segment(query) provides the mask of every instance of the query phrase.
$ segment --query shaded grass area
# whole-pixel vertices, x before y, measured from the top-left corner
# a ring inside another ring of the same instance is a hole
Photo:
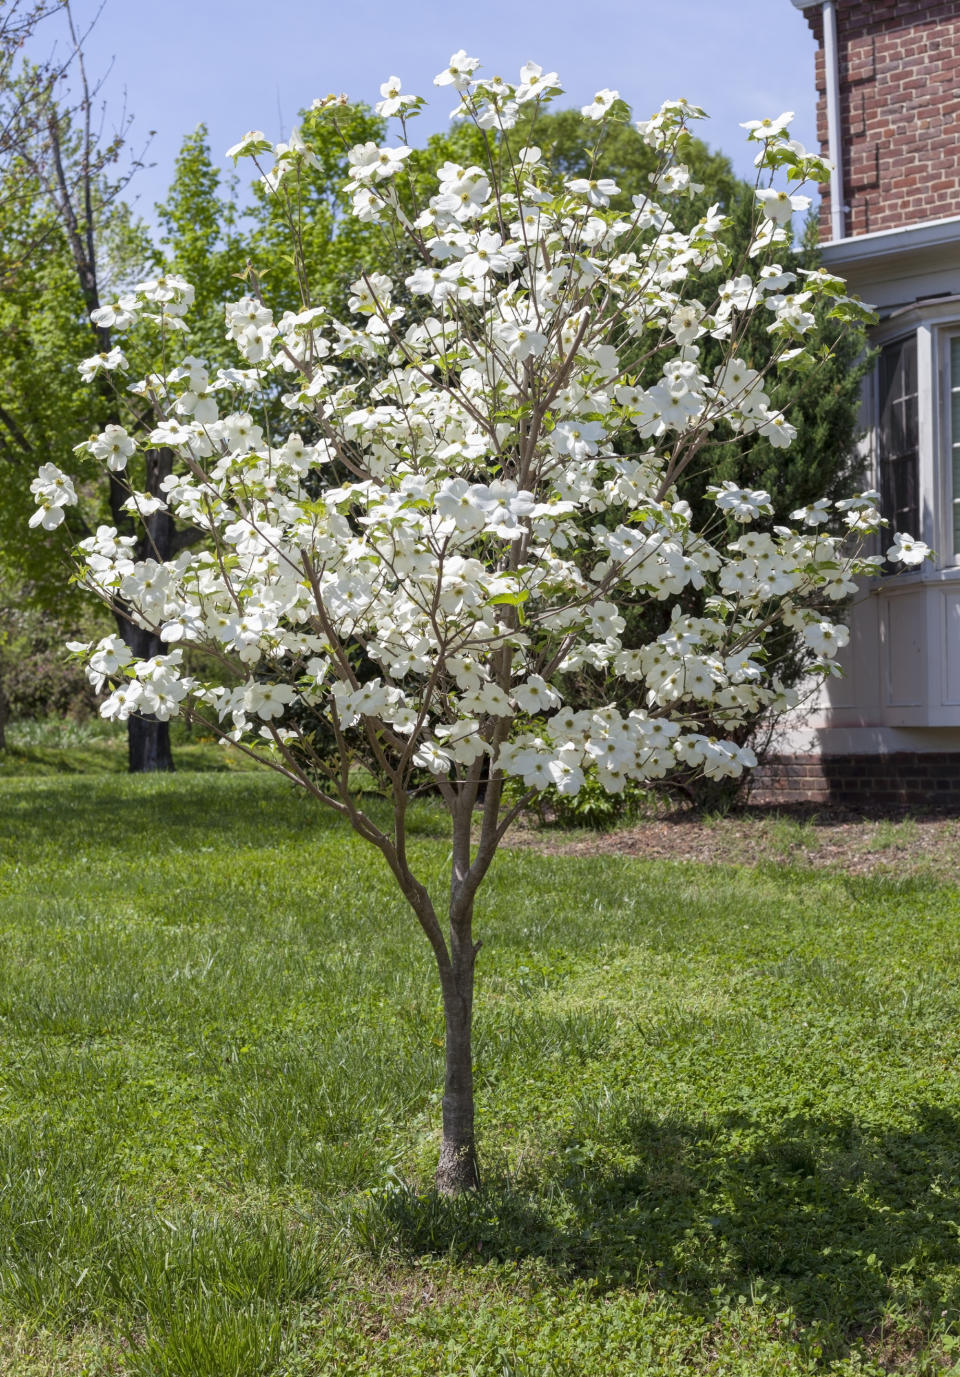
[[[6,749],[0,752],[0,778],[103,774],[125,774],[128,770],[126,726],[96,719],[84,722],[52,718],[14,722],[6,728]],[[220,772],[251,771],[262,767],[239,752],[225,749],[212,739],[189,731],[180,722],[172,722],[171,737],[176,769],[185,771]]]
[[[0,794],[0,1372],[202,1377],[256,1374],[733,1374],[944,1372],[960,1354],[960,890],[942,883],[800,870],[503,853],[481,903],[477,1052],[485,1190],[476,1198],[442,1202],[427,1189],[437,1148],[443,1019],[429,951],[374,852],[266,774],[187,775],[4,780]],[[439,887],[448,853],[441,817],[426,804],[415,811],[413,854],[422,874]]]

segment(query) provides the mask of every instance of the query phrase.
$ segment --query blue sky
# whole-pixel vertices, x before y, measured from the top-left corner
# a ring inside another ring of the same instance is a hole
[[[739,121],[795,110],[794,134],[810,147],[815,146],[813,64],[814,44],[803,16],[788,0],[492,0],[481,3],[426,0],[200,0],[107,0],[87,44],[91,76],[102,74],[113,63],[101,93],[107,102],[107,127],[124,101],[136,120],[130,142],[139,149],[149,130],[156,130],[147,157],[154,166],[139,173],[130,189],[147,219],[169,183],[176,152],[185,133],[206,122],[216,158],[249,128],[261,128],[272,138],[286,137],[300,107],[331,90],[374,102],[382,79],[399,74],[406,90],[427,96],[432,106],[420,123],[423,134],[445,125],[454,101],[431,80],[460,46],[480,59],[487,73],[513,77],[528,58],[558,72],[567,95],[558,104],[583,105],[601,86],[615,87],[643,118],[668,97],[684,96],[702,105],[712,117],[701,132],[711,146],[725,151],[745,176],[752,168]],[[100,0],[73,0],[77,19],[89,22],[100,8]]]

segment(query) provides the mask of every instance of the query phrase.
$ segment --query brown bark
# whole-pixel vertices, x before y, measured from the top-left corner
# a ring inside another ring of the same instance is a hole
[[[472,1045],[472,1019],[475,955],[468,919],[451,925],[451,966],[442,976],[445,1025],[445,1078],[442,1105],[442,1147],[436,1173],[436,1187],[442,1194],[451,1195],[479,1187],[480,1183],[475,1141]]]

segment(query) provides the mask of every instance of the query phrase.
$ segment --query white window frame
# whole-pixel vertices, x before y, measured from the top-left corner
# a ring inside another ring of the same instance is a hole
[[[960,551],[954,552],[951,387],[950,353],[952,341],[960,339],[960,296],[941,300],[930,298],[895,312],[871,331],[870,346],[879,349],[914,332],[917,340],[918,426],[919,450],[918,473],[918,499],[920,510],[920,530],[914,533],[936,552],[936,557],[916,570],[885,576],[884,580],[921,580],[960,577]],[[874,484],[880,486],[878,442],[879,401],[875,366],[870,379],[869,423],[871,428],[869,454]]]
[[[936,488],[941,497],[940,519],[935,525],[932,543],[937,552],[939,566],[945,569],[960,568],[960,539],[955,540],[954,513],[960,506],[960,483],[954,484],[953,449],[956,444],[960,455],[960,425],[956,437],[953,432],[953,414],[952,399],[955,390],[960,397],[960,368],[954,383],[951,356],[954,343],[960,347],[960,319],[943,325],[938,330],[938,348],[939,405],[936,409],[938,425],[938,442],[935,447],[938,471],[935,476]]]

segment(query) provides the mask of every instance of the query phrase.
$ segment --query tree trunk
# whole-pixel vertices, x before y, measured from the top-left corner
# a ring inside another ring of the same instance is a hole
[[[159,721],[154,716],[131,716],[128,720],[128,767],[130,773],[159,772],[172,772],[174,768],[170,742],[169,722]]]
[[[445,1025],[445,1080],[442,1107],[443,1134],[441,1152],[435,1178],[438,1191],[446,1195],[454,1195],[466,1190],[479,1188],[480,1183],[475,1144],[473,1071],[471,1042],[475,955],[468,918],[464,923],[451,923],[451,966],[442,978]]]
[[[169,723],[159,721],[150,714],[128,718],[128,767],[130,773],[159,772],[173,772],[174,766],[171,749]],[[160,562],[170,559],[174,553],[175,533],[173,521],[168,512],[162,510],[144,520],[144,535],[137,548],[137,559],[151,557]],[[118,627],[121,637],[138,660],[145,660],[168,652],[168,647],[154,633],[129,621],[126,617],[118,616]],[[168,448],[149,451],[146,461],[146,491],[157,496],[163,478],[173,471],[172,453]],[[119,527],[122,508],[119,504],[126,495],[119,482],[111,482],[111,506]]]
[[[5,729],[9,714],[9,700],[4,690],[2,683],[0,683],[0,750],[4,750],[6,746],[5,733]]]
[[[171,772],[175,769],[171,751],[169,722],[159,721],[152,715],[133,715],[128,720],[128,768],[130,773]],[[148,659],[165,652],[167,648],[157,635],[120,619],[122,637],[137,659]]]

